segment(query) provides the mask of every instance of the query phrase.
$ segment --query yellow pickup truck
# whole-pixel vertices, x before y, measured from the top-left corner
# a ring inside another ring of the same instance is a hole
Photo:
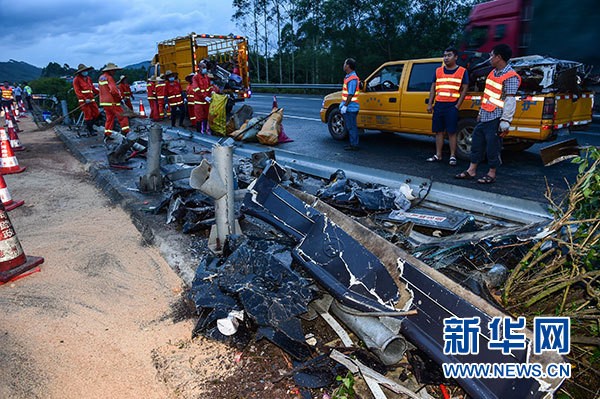
[[[436,68],[443,64],[440,58],[386,62],[361,82],[361,90],[359,96],[360,109],[357,121],[359,129],[431,135],[431,115],[427,111],[429,91]],[[509,134],[504,141],[504,148],[508,150],[520,151],[528,148],[537,142],[549,141],[555,139],[559,128],[585,128],[592,120],[593,92],[585,92],[578,95],[563,93],[526,93],[519,91],[517,98],[517,109]],[[468,160],[471,146],[471,138],[482,96],[481,92],[469,91],[459,111],[458,141],[457,156]],[[324,99],[320,113],[321,121],[327,123],[330,134],[335,140],[346,140],[347,134],[342,116],[338,108],[341,101],[341,91],[327,95]]]

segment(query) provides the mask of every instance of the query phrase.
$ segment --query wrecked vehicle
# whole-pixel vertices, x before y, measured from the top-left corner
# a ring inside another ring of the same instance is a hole
[[[555,76],[556,68],[552,69],[552,65],[563,65],[563,63],[536,63],[530,58],[519,62],[517,70],[524,79],[517,96],[517,109],[508,135],[504,139],[504,149],[522,151],[539,142],[554,140],[561,128],[575,127],[580,128],[586,127],[592,120],[593,93],[579,88],[575,79],[574,90],[569,83],[568,88],[555,84],[564,73]],[[442,62],[442,58],[429,58],[386,62],[361,82],[361,88],[358,98],[360,106],[357,122],[359,128],[380,131],[431,135],[431,116],[426,109],[432,77]],[[469,159],[472,133],[483,94],[482,82],[491,69],[490,63],[481,65],[476,60],[487,60],[480,54],[475,58],[467,58],[471,86],[459,111],[457,139],[457,156],[465,160]],[[337,140],[345,140],[348,135],[339,107],[341,100],[341,91],[327,95],[324,99],[320,113],[322,123],[327,123],[330,135]],[[576,65],[572,65],[569,74],[576,78]],[[544,66],[542,70],[547,72],[538,79],[540,73],[534,72]],[[533,80],[543,84],[532,84]]]

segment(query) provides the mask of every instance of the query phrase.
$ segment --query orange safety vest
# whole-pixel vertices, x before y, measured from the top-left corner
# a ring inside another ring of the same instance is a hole
[[[435,92],[436,92],[435,102],[452,102],[457,101],[460,96],[460,91],[462,84],[463,77],[465,72],[465,68],[459,66],[452,74],[445,74],[443,66],[436,68]]]
[[[101,107],[114,106],[119,106],[122,98],[114,80],[113,77],[106,72],[104,72],[99,78],[99,89],[100,105]]]
[[[354,94],[351,99],[351,102],[355,102],[358,103],[359,85],[360,81],[358,76],[354,74],[344,79],[342,91],[342,103],[345,103],[348,97],[348,84],[351,80],[355,80],[357,81],[356,90]]]
[[[77,97],[80,104],[84,104],[86,99],[94,100],[95,95],[98,91],[93,85],[91,78],[89,76],[85,77],[78,73],[73,80],[73,85],[74,91]]]
[[[519,86],[521,82],[521,78],[515,71],[511,69],[503,75],[496,77],[493,69],[489,74],[486,81],[481,107],[484,110],[490,112],[494,111],[497,107],[504,108],[504,102],[502,99],[503,82],[509,78],[516,76],[519,81]]]
[[[147,96],[148,100],[155,100],[157,99],[156,95],[155,86],[155,82],[151,81],[150,80],[147,84]]]
[[[2,93],[2,99],[5,100],[12,100],[13,98],[13,92],[10,86],[3,86],[1,87]]]

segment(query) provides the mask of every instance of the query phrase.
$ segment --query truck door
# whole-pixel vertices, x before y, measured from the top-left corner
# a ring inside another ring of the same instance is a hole
[[[359,96],[360,109],[357,122],[360,128],[373,129],[388,131],[398,131],[400,128],[400,102],[399,84],[401,77],[404,64],[395,64],[393,65],[384,65],[367,79]]]
[[[406,87],[403,88],[403,98],[401,110],[401,121],[402,131],[417,133],[427,133],[431,132],[431,121],[432,115],[427,112],[427,104],[430,88],[435,75],[435,71],[437,67],[441,66],[441,62],[428,62],[424,63],[413,63],[410,72],[410,76],[404,80]]]

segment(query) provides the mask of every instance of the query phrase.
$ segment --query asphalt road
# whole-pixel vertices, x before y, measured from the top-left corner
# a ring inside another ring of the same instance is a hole
[[[452,167],[445,162],[432,164],[424,161],[434,152],[434,138],[405,134],[395,134],[367,131],[360,139],[361,150],[357,152],[344,151],[345,142],[337,141],[330,136],[326,125],[320,121],[319,112],[323,96],[305,95],[277,95],[278,105],[284,108],[284,126],[286,134],[295,141],[291,143],[280,144],[279,148],[333,162],[337,160],[378,169],[396,172],[463,186],[536,201],[545,202],[546,181],[556,195],[564,194],[567,187],[566,181],[574,182],[577,172],[577,166],[567,161],[548,167],[544,167],[538,151],[551,143],[536,144],[525,152],[503,152],[503,166],[498,171],[498,180],[492,185],[482,185],[472,181],[455,180],[454,175],[467,168],[468,162],[459,160],[458,166]],[[560,136],[558,140],[576,137],[580,145],[600,145],[600,124],[594,123],[588,130]],[[273,98],[272,94],[256,93],[245,103],[252,106],[256,116],[267,115],[271,110]],[[479,175],[487,172],[487,165],[480,165]],[[443,156],[447,159],[449,155],[447,151]]]

